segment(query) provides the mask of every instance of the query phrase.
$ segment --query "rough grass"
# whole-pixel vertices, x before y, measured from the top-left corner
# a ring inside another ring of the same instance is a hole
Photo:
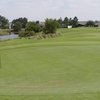
[[[10,30],[8,29],[0,29],[0,36],[5,35],[9,35]]]
[[[1,61],[2,65],[0,71],[0,100],[100,100],[100,46],[100,29],[96,28],[80,28],[76,29],[59,29],[58,32],[62,33],[62,35],[56,38],[52,38],[39,40],[18,39],[7,41],[0,42],[0,49]]]

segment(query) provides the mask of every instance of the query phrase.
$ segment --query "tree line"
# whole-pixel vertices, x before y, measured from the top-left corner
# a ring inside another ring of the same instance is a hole
[[[76,27],[78,26],[78,18],[75,16],[74,18],[70,18],[66,17],[63,19],[62,18],[58,19],[58,21],[60,25],[60,27],[65,28],[66,28],[70,25],[75,28]]]
[[[39,21],[28,21],[28,19],[24,17],[25,18],[21,18],[15,19],[10,23],[8,19],[6,17],[2,16],[0,16],[0,29],[11,29],[11,32],[13,32],[17,34],[19,34],[20,37],[25,37],[34,35],[35,33],[42,32],[46,34],[52,34],[56,33],[57,28],[67,28],[68,26],[72,26],[73,28],[78,27],[79,23],[78,18],[75,16],[74,18],[70,18],[66,17],[63,19],[62,18],[56,19],[49,19],[47,18],[44,23],[43,21],[42,23]],[[95,26],[95,22],[93,21],[88,21],[86,24],[87,27],[93,27]]]

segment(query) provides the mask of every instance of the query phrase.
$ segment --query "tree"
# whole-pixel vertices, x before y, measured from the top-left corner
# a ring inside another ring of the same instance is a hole
[[[41,29],[39,25],[40,24],[35,23],[37,22],[31,22],[31,21],[27,23],[26,28],[26,29],[24,30],[29,31],[39,32]]]
[[[25,18],[21,18],[15,19],[12,21],[12,27],[16,22],[20,22],[22,26],[22,28],[25,28],[28,21],[28,19],[24,17]]]
[[[68,23],[68,25],[73,25],[73,21],[72,18],[69,18]]]
[[[16,21],[12,27],[14,32],[18,32],[21,31],[22,25],[19,21],[17,23]]]
[[[60,18],[57,20],[59,24],[59,27],[62,27],[63,22],[62,18]]]
[[[0,16],[0,28],[3,29],[9,28],[9,20],[3,16]]]
[[[47,34],[51,34],[56,33],[57,28],[58,26],[58,22],[56,20],[50,19],[46,19],[45,22],[45,26],[43,30],[44,33]]]
[[[94,27],[95,26],[95,22],[90,20],[90,22],[89,20],[86,24],[87,27]]]
[[[75,16],[73,19],[72,25],[73,27],[77,27],[78,23],[78,18]]]
[[[37,24],[41,23],[37,20],[36,23]]]
[[[68,17],[65,17],[64,21],[63,22],[64,26],[67,27],[68,27]]]
[[[60,25],[57,19],[54,19],[56,27],[59,28],[60,28]]]

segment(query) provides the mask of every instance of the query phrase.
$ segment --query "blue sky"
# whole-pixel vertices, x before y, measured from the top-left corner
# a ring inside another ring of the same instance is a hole
[[[46,18],[60,18],[60,17],[64,18],[65,16],[72,17],[76,16],[80,19],[78,20],[91,20],[89,19],[96,20],[100,20],[100,0],[0,0],[0,14],[7,17],[7,18],[11,20],[17,18],[22,17],[26,17],[30,20],[41,20],[41,21],[45,19]]]

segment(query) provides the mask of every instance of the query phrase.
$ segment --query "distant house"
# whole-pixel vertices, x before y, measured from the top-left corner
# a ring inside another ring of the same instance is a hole
[[[86,26],[86,23],[89,21],[79,21],[78,23],[78,27]],[[95,27],[100,27],[100,21],[95,21]]]
[[[68,29],[71,29],[72,27],[72,25],[70,25],[69,24]]]
[[[78,27],[81,27],[86,25],[87,21],[79,21],[78,23]]]
[[[98,27],[100,27],[100,21],[98,24]]]
[[[77,27],[85,27],[88,21],[79,21]],[[74,27],[71,25],[65,26],[67,25],[63,24],[60,26],[63,28],[68,28],[69,29]],[[95,26],[93,27],[100,27],[100,21],[93,21],[95,22]],[[40,27],[43,27],[41,28],[45,27],[45,22],[41,22],[39,23]]]
[[[45,22],[41,22],[39,23],[40,27],[43,27],[41,28],[45,27]]]
[[[99,27],[100,27],[100,21],[96,21],[95,24],[96,25]]]

